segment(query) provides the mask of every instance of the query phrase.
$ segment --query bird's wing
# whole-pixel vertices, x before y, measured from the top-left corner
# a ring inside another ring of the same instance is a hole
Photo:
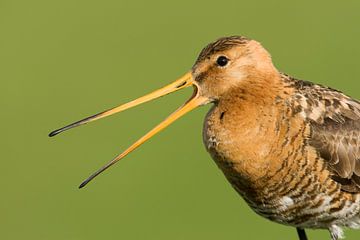
[[[301,95],[302,100],[298,97],[303,104],[304,113],[310,124],[311,128],[311,134],[309,137],[309,144],[315,148],[319,154],[327,163],[328,168],[332,174],[332,178],[341,184],[343,190],[350,192],[360,192],[360,102],[349,97],[339,91],[319,85],[313,84],[309,82],[298,80],[294,80],[299,95]]]

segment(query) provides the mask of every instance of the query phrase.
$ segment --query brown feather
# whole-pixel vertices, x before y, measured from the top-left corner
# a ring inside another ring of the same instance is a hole
[[[196,60],[195,64],[200,62],[214,54],[218,52],[220,52],[225,51],[234,47],[248,43],[250,41],[248,38],[241,36],[229,36],[231,37],[226,37],[220,38],[217,40],[207,45],[200,53],[197,60]]]
[[[314,147],[322,158],[327,162],[328,167],[332,174],[332,178],[341,184],[344,191],[355,192],[360,192],[360,103],[357,101],[336,90],[322,86],[299,80],[292,79],[288,76],[284,75],[289,81],[293,81],[294,85],[297,89],[299,95],[308,99],[306,106],[303,105],[304,113],[312,128],[312,133],[309,139],[310,145]]]

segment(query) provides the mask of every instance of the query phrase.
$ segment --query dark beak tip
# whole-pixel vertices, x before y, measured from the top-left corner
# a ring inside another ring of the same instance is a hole
[[[56,136],[59,132],[60,131],[56,130],[51,132],[47,135],[50,137]]]
[[[78,188],[81,189],[87,185],[89,181],[89,179],[86,180],[80,184]]]

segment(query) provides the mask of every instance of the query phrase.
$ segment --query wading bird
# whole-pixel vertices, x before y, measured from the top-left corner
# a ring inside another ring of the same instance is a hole
[[[233,36],[218,39],[204,48],[190,71],[171,84],[133,101],[84,119],[52,132],[48,136],[52,136],[69,129],[108,116],[170,93],[191,86],[195,87],[193,95],[185,104],[145,135],[82,183],[80,189],[95,177],[183,115],[199,106],[212,102],[213,106],[206,116],[203,131],[203,140],[207,150],[230,183],[256,213],[275,222],[295,227],[301,240],[307,239],[304,228],[329,229],[332,240],[343,237],[342,227],[360,228],[360,102],[349,97],[339,91],[309,82],[296,79],[278,71],[274,66],[268,52],[256,41],[241,36]]]

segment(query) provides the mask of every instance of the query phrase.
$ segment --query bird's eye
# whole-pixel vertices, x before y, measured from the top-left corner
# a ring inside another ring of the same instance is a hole
[[[223,56],[219,56],[216,61],[217,65],[221,66],[222,67],[226,66],[229,60],[227,57]]]

